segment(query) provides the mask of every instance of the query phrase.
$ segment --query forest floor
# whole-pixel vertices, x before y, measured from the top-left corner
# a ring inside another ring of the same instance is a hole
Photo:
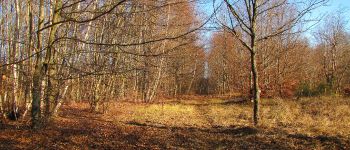
[[[29,129],[29,122],[25,119],[18,122],[7,122],[0,125],[0,149],[350,149],[350,99],[340,98],[320,98],[296,100],[284,100],[280,99],[270,100],[263,100],[261,108],[262,120],[260,126],[254,127],[251,122],[251,103],[242,101],[238,98],[230,99],[208,98],[199,97],[199,98],[176,100],[168,100],[163,103],[145,104],[126,102],[111,103],[106,114],[91,113],[87,103],[72,103],[63,106],[59,115],[45,128],[35,131]]]

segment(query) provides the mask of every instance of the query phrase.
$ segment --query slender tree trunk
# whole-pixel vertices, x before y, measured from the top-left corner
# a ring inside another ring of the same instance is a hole
[[[2,94],[0,96],[0,114],[3,115],[4,113],[3,109],[3,105]],[[0,115],[0,117],[1,117],[1,116]]]
[[[336,73],[336,54],[337,48],[336,50],[337,46],[336,48],[337,44],[336,43],[332,43],[331,54],[332,55],[331,58],[331,70],[330,85],[329,83],[330,88],[331,92],[330,90],[331,93],[336,92],[338,91],[335,89]]]
[[[0,110],[1,108],[0,112],[3,116],[4,114],[4,106],[3,108],[4,100],[4,86],[3,86],[5,77],[4,73],[5,67],[1,68],[0,73]],[[6,20],[2,17],[1,16],[0,24],[3,28],[4,26],[4,20]],[[5,45],[3,41],[1,41],[1,45],[0,45],[1,50],[5,50]],[[1,51],[0,54],[0,64],[5,63],[2,59],[1,60],[3,52]],[[0,30],[1,37],[4,37],[4,33],[5,34],[3,29]],[[1,2],[1,6],[3,9],[3,3],[1,0],[0,4]],[[3,11],[4,11],[2,8],[1,13],[4,14]]]
[[[257,69],[256,54],[255,52],[251,52],[251,65],[252,71],[253,89],[253,101],[254,105],[253,108],[253,112],[254,124],[257,125],[258,125],[260,117],[259,114],[259,109],[260,95],[260,91],[258,81],[258,73]]]
[[[8,102],[7,96],[8,94],[7,94],[7,91],[4,92],[4,96],[3,96],[3,104],[7,101]],[[6,115],[4,114],[4,117],[6,117]],[[3,109],[7,109],[3,107]],[[8,103],[8,104],[10,104]],[[4,111],[5,112],[5,110]],[[7,110],[8,110],[8,109]]]
[[[253,109],[253,115],[254,125],[258,125],[258,124],[260,120],[259,112],[260,104],[259,105],[260,99],[260,94],[261,92],[259,86],[259,79],[257,66],[257,62],[256,51],[257,53],[256,46],[256,28],[257,10],[257,1],[254,1],[252,7],[251,22],[251,26],[250,30],[251,30],[250,40],[251,44],[250,42],[251,67],[252,72],[253,90],[253,100],[254,104]]]
[[[58,113],[58,111],[62,104],[62,100],[59,100],[55,106],[52,113],[52,116],[56,116]],[[65,96],[67,92],[69,86],[67,85],[64,89],[63,94],[62,92],[62,97],[59,99],[63,99]]]
[[[27,0],[27,17],[28,33],[28,40],[27,53],[28,57],[30,57],[32,55],[32,40],[33,22],[32,9],[32,5],[31,0]],[[26,82],[25,89],[25,106],[26,104],[25,110],[23,114],[23,117],[25,117],[29,109],[30,109],[31,101],[29,100],[31,97],[30,91],[32,83],[30,81],[32,74],[31,75],[32,69],[31,71],[32,63],[31,58],[29,58],[29,60],[28,61]]]
[[[41,86],[41,82],[43,73],[41,61],[42,61],[40,52],[42,48],[41,39],[41,33],[39,30],[37,33],[37,45],[36,58],[35,67],[33,75],[33,79],[32,98],[32,109],[31,113],[32,119],[32,127],[34,128],[38,128],[40,124],[41,112]],[[39,5],[39,12],[38,29],[40,29],[44,27],[44,18],[45,14],[44,4],[44,0],[40,0]]]
[[[78,78],[76,82],[76,87],[71,89],[74,90],[75,90],[75,97],[74,101],[79,102],[81,99],[81,92],[80,94],[81,89],[81,85],[80,76],[78,76]],[[80,59],[81,53],[78,53],[76,57],[72,57],[72,64],[76,64],[75,63],[80,61]],[[85,46],[84,44],[80,45],[79,43],[74,43],[74,53],[80,46],[82,50]],[[79,25],[75,24],[74,25],[73,37],[77,37],[78,26]],[[80,10],[81,4],[79,3],[75,9],[78,10]],[[85,38],[86,36],[89,32],[90,24],[92,22],[89,22],[88,30],[86,34],[85,32]],[[87,38],[83,39],[86,40],[86,39]]]
[[[13,51],[12,62],[16,62],[18,57],[19,50],[18,41],[20,39],[19,36],[19,29],[20,23],[19,18],[20,13],[19,2],[16,0],[15,1],[15,9],[16,7],[15,14],[16,22],[14,28],[14,35],[12,43],[13,48],[12,49]],[[19,90],[19,85],[18,80],[19,82],[18,71],[19,69],[17,63],[16,63],[12,65],[13,79],[13,99],[11,111],[15,114],[15,118],[17,121],[17,117],[16,115],[18,111],[18,99],[19,93],[18,88]]]
[[[125,74],[122,74],[121,77],[121,83],[122,81],[119,92],[119,97],[123,99],[124,99],[125,95],[125,91],[126,85],[125,87],[126,82],[126,78]]]
[[[56,26],[51,27],[50,33],[49,35],[48,46],[44,63],[45,70],[47,75],[47,87],[46,96],[45,100],[46,104],[45,114],[48,120],[50,117],[52,108],[51,103],[53,103],[58,96],[59,92],[58,85],[58,79],[55,79],[57,68],[56,62],[57,64],[56,51],[58,51],[54,49],[53,44],[57,30],[59,25],[54,25]],[[60,21],[60,12],[59,8],[63,7],[62,6],[62,0],[56,0],[53,8],[54,8],[52,16],[52,23],[55,23]]]
[[[2,114],[4,114],[3,107],[3,76],[1,72],[0,77],[0,114],[4,115]],[[1,59],[0,61],[1,63]]]
[[[92,111],[96,112],[99,111],[99,104],[101,97],[100,93],[101,89],[102,76],[101,78],[101,76],[99,77],[95,77],[95,79],[98,79],[94,82],[96,83],[94,89],[94,93],[91,106],[92,110]]]
[[[195,61],[194,67],[193,70],[192,78],[191,79],[187,90],[187,94],[190,94],[194,80],[195,80],[195,77],[197,73],[197,66],[198,60],[196,59]],[[196,53],[196,57],[197,58],[198,55]]]

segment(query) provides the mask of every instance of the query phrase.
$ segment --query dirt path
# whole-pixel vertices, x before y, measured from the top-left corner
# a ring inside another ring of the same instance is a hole
[[[250,127],[243,127],[235,126],[223,128],[223,127],[204,128],[188,127],[174,127],[160,126],[151,124],[134,122],[124,123],[107,120],[101,115],[90,113],[87,107],[65,106],[56,120],[46,128],[35,132],[29,129],[26,124],[11,124],[0,126],[0,149],[349,149],[350,140],[337,137],[329,137],[325,136],[313,137],[309,137],[305,135],[293,135],[277,130],[258,129]],[[202,110],[202,115],[206,115],[205,106],[200,106],[198,110]],[[208,118],[209,123],[211,118]]]

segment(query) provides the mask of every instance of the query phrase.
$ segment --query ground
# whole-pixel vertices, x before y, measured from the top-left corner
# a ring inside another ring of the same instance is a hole
[[[350,149],[350,99],[338,98],[336,102],[331,98],[324,98],[297,100],[284,100],[280,99],[270,100],[263,100],[262,107],[262,121],[260,126],[254,127],[251,122],[251,102],[242,102],[240,98],[227,99],[198,97],[189,99],[168,100],[163,103],[145,104],[126,102],[117,102],[109,104],[108,111],[104,114],[91,113],[87,103],[70,103],[63,106],[58,116],[45,128],[36,131],[30,130],[28,118],[17,122],[6,122],[0,125],[0,149]]]

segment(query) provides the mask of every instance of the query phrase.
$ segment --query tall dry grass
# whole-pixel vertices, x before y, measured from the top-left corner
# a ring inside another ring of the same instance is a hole
[[[295,100],[286,100],[278,99],[268,100],[264,100],[262,106],[262,125],[268,127],[275,127],[282,128],[289,131],[289,132],[302,133],[310,135],[320,134],[325,135],[337,135],[350,136],[350,99],[346,98],[338,97],[319,97],[317,98],[305,98],[297,101]]]
[[[242,126],[252,126],[252,107],[250,102],[246,103],[237,103],[226,100],[210,98],[211,99],[193,100],[182,100],[167,102],[164,104],[141,104],[124,102],[120,102],[112,104],[111,108],[106,117],[112,118],[117,122],[134,122],[164,126],[181,127],[191,127],[206,128],[219,127]],[[350,136],[350,99],[339,97],[319,97],[315,98],[304,98],[299,100],[273,99],[263,99],[261,105],[261,122],[260,127],[270,129],[279,129],[291,133],[305,134],[310,136],[317,135],[331,135]]]

